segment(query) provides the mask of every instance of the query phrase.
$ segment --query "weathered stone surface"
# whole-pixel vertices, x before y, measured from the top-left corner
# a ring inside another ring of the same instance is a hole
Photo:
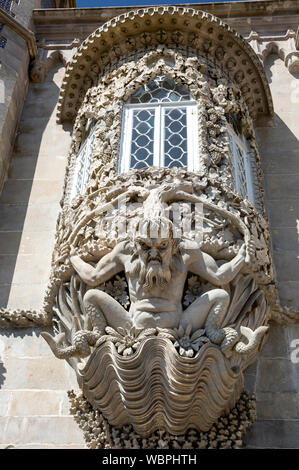
[[[21,231],[17,231],[13,232],[12,231],[8,231],[6,232],[0,232],[0,254],[7,255],[13,255],[18,253],[18,251],[20,244],[22,234]]]
[[[299,420],[273,420],[260,420],[256,422],[248,432],[245,438],[246,448],[271,448],[275,449],[282,448],[299,448]]]
[[[1,284],[10,284],[12,280],[13,275],[15,268],[17,256],[13,254],[14,255],[0,255],[0,274]]]
[[[284,150],[284,141],[281,144],[279,155],[276,150],[271,146],[262,153],[263,157],[262,162],[263,169],[266,175],[269,173],[274,174],[289,174],[298,173],[299,161],[299,143],[295,143],[295,147],[298,146],[298,149],[294,148],[290,150]]]
[[[276,266],[277,272],[277,277],[279,281],[297,281],[299,278],[299,262],[298,251],[283,251],[278,252],[274,252]]]
[[[282,358],[288,358],[289,356],[288,343],[288,339],[287,335],[286,328],[279,325],[271,325],[267,336],[267,340],[264,345],[261,352],[261,357]]]
[[[34,255],[19,254],[16,261],[15,266],[12,282],[16,284],[28,284],[32,283],[35,284],[39,283],[43,284],[47,283],[49,277],[51,256],[47,249],[44,255],[44,264],[40,264],[40,257],[36,251]]]
[[[256,392],[270,392],[274,393],[285,392],[299,392],[299,369],[298,365],[292,363],[289,358],[280,359],[260,358],[258,369]]]
[[[4,360],[4,365],[6,369],[6,373],[4,374],[5,380],[3,384],[3,390],[26,389],[55,390],[66,390],[72,387],[75,383],[71,381],[71,373],[67,364],[53,357],[49,358],[45,357],[41,358],[37,357],[24,358],[16,357],[6,357]],[[19,370],[19,374],[15,372]]]
[[[266,194],[269,199],[299,199],[299,171],[298,174],[286,174],[288,175],[280,174],[273,174],[269,175],[269,173],[265,179],[266,187]]]
[[[10,402],[6,414],[9,416],[16,416],[20,417],[31,416],[49,416],[54,415],[56,416],[61,415],[62,405],[65,399],[66,392],[53,390],[48,391],[46,390],[31,391],[25,390],[15,390],[11,392]]]
[[[74,421],[72,417],[56,417],[52,416],[44,417],[14,417],[0,418],[0,425],[3,430],[0,436],[0,440],[1,444],[11,444],[17,446],[18,444],[27,445],[43,444],[55,446],[58,445],[72,445],[77,444],[84,445],[83,437],[82,433]]]
[[[280,227],[297,227],[297,222],[296,222],[299,218],[299,199],[281,200],[277,199],[273,200],[270,199],[269,194],[266,203],[267,210],[269,214],[270,222],[271,227],[275,228]]]
[[[8,411],[12,397],[12,391],[0,390],[0,417],[2,417],[7,416],[8,412]],[[0,387],[1,385],[1,377],[0,379]],[[1,355],[0,357],[1,359]]]
[[[284,250],[282,251],[294,251],[299,250],[299,241],[298,226],[287,228],[288,227],[280,228],[276,228],[272,230],[272,235],[273,249],[276,251]],[[294,219],[294,224],[296,221]]]
[[[21,231],[23,227],[27,209],[27,205],[4,204],[0,204],[0,213],[1,227],[1,231]],[[2,250],[0,251],[4,254]]]
[[[41,336],[40,335],[40,328],[25,328],[23,329],[10,329],[0,330],[0,339],[2,346],[0,353],[4,361],[7,357],[14,358],[53,358],[51,352]]]
[[[289,420],[299,419],[299,393],[282,392],[278,393],[262,392],[257,393],[257,412],[258,420],[269,419],[269,420],[282,419],[291,419]]]
[[[32,180],[8,180],[5,184],[1,196],[1,204],[20,204],[25,202],[29,200],[29,198],[32,186]]]
[[[299,281],[285,281],[287,282],[280,281],[278,286],[279,294],[281,301],[284,305],[291,306],[298,306],[299,304]]]
[[[49,204],[37,205],[33,204],[29,206],[26,214],[26,218],[24,222],[24,231],[45,231],[49,230],[52,231],[55,229],[56,221],[57,216],[59,212],[59,203]]]

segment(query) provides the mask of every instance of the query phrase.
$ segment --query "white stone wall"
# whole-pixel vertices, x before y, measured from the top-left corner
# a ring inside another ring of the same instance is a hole
[[[56,107],[59,90],[64,71],[60,63],[47,76],[43,84],[30,84],[19,126],[17,137],[11,163],[11,169],[0,199],[0,292],[1,306],[12,308],[41,308],[44,294],[49,275],[56,223],[62,191],[65,167],[70,140],[70,130],[56,124]],[[66,362],[55,358],[37,329],[0,330],[0,446],[13,445],[17,448],[79,448],[84,447],[83,435],[70,415],[69,417],[67,390],[78,388],[75,376]]]
[[[270,55],[267,60],[265,66],[270,85],[274,104],[275,115],[273,127],[258,128],[257,137],[264,174],[265,203],[269,218],[275,267],[278,281],[278,288],[282,305],[299,308],[299,232],[298,228],[299,210],[299,75],[290,74],[282,61],[275,55]],[[292,340],[299,339],[299,326],[279,326],[271,326],[268,340],[257,363],[248,370],[246,386],[257,393],[257,412],[258,420],[247,435],[247,447],[299,448],[299,363],[295,364],[291,362]]]

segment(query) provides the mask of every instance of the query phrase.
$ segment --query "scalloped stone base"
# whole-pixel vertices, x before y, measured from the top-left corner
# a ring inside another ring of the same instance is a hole
[[[128,357],[119,356],[112,342],[104,343],[93,352],[81,373],[83,393],[94,408],[99,410],[112,426],[117,428],[131,423],[137,433],[145,437],[158,430],[164,430],[174,435],[184,434],[190,427],[202,431],[207,431],[219,417],[231,409],[239,398],[243,387],[243,375],[241,371],[236,372],[217,346],[209,343],[203,346],[194,358],[180,357],[169,339],[152,337],[143,341],[135,354]]]

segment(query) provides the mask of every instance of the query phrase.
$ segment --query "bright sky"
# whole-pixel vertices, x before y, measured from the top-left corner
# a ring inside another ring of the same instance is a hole
[[[150,5],[181,4],[186,3],[184,4],[201,3],[209,3],[213,2],[216,3],[224,0],[189,0],[187,3],[182,0],[77,0],[77,7],[101,7],[124,6],[133,6]],[[239,0],[229,0],[232,1],[241,1]]]

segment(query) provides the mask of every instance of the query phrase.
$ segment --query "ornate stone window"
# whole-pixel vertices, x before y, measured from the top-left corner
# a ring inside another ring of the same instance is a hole
[[[247,198],[250,202],[255,203],[252,180],[251,155],[249,144],[243,135],[239,125],[238,119],[234,116],[228,116],[228,124],[227,128],[228,132],[229,150],[229,158],[231,166],[234,186],[236,190],[243,198]]]
[[[71,192],[70,197],[71,201],[76,195],[85,193],[90,176],[90,173],[92,161],[92,155],[94,143],[95,133],[94,120],[89,119],[86,126],[85,131],[79,151],[76,160],[72,182]]]
[[[191,171],[197,170],[197,156],[196,152],[198,148],[197,141],[197,103],[186,88],[165,76],[161,75],[137,90],[125,105],[123,111],[123,121],[121,151],[119,166],[119,173],[127,172],[131,169],[139,169],[153,166],[170,168],[175,167],[184,167]]]

